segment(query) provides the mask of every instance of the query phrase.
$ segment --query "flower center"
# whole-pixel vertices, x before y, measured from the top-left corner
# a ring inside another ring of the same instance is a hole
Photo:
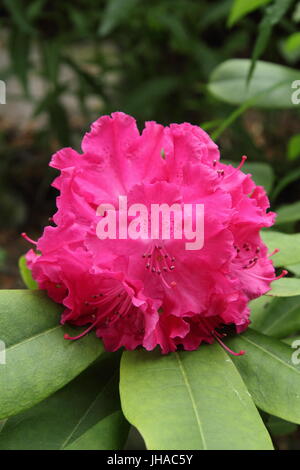
[[[164,284],[167,288],[171,288],[177,286],[175,281],[168,282],[167,278],[168,274],[176,268],[175,263],[175,257],[169,255],[163,244],[152,244],[150,250],[142,255],[146,262],[144,267],[150,272],[159,276]]]

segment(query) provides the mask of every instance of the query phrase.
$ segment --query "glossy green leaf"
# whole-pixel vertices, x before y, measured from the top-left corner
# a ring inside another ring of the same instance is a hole
[[[32,277],[32,275],[30,269],[28,268],[25,256],[21,256],[19,259],[19,268],[22,279],[25,285],[30,289],[37,289],[38,287],[37,283]]]
[[[278,224],[293,222],[300,220],[300,201],[297,202],[292,204],[285,205],[276,210],[277,215],[276,222]]]
[[[284,338],[296,331],[300,330],[300,296],[284,298],[278,297],[273,299],[267,296],[264,296],[253,302],[261,301],[261,307],[259,311],[257,307],[254,306],[254,311],[251,317],[251,326],[253,329],[273,337]]]
[[[234,0],[228,21],[228,25],[231,26],[235,24],[237,22],[242,18],[251,12],[263,6],[264,6],[272,0]]]
[[[264,242],[268,247],[270,253],[276,249],[280,249],[279,253],[276,253],[272,258],[275,266],[286,266],[300,263],[300,234],[287,234],[271,230],[261,232],[262,238]]]
[[[231,360],[218,344],[207,346],[201,346],[199,350],[191,352],[178,352],[163,356],[159,351],[149,352],[142,350],[124,353],[121,362],[120,392],[123,412],[131,424],[136,427],[143,437],[148,449],[186,450],[191,449],[272,449],[272,444],[258,413],[244,385]]]
[[[232,358],[257,406],[268,413],[294,423],[300,423],[300,365],[294,365],[292,362],[294,350],[290,347],[279,340],[248,329],[244,334],[237,335],[225,343],[234,349],[243,349],[247,352],[243,357]]]
[[[292,90],[291,85],[293,81],[299,79],[299,72],[295,69],[263,61],[258,61],[250,83],[247,86],[247,76],[250,64],[249,59],[231,59],[220,64],[213,72],[208,85],[208,89],[217,99],[235,105],[239,105],[249,100],[253,100],[252,106],[267,108],[288,108],[296,106],[291,101]]]
[[[282,278],[272,283],[272,289],[266,294],[267,296],[280,297],[288,297],[299,296],[300,294],[300,279],[296,278]]]
[[[41,291],[19,290],[0,291],[0,325],[1,339],[6,345],[6,364],[0,366],[0,419],[16,414],[34,405],[65,385],[79,374],[104,352],[101,341],[92,334],[84,337],[79,341],[66,341],[63,334],[68,333],[73,336],[78,334],[78,329],[64,326],[59,323],[62,306],[54,303]]]
[[[73,448],[84,450],[119,449],[123,447],[128,433],[128,425],[121,413],[118,386],[118,374],[119,356],[117,353],[105,357],[87,370],[63,388],[40,403],[26,411],[8,419],[0,435],[0,449],[15,450],[63,450]]]

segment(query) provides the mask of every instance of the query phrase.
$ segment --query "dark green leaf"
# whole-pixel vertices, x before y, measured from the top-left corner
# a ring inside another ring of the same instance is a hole
[[[26,411],[8,419],[0,435],[0,449],[13,450],[52,450],[78,448],[82,450],[91,449],[97,450],[106,449],[119,449],[123,447],[128,433],[128,425],[121,413],[118,388],[118,376],[119,354],[113,354],[99,361],[62,389],[40,403]]]
[[[64,326],[59,323],[59,316],[63,307],[54,303],[41,291],[19,290],[4,291],[0,292],[0,325],[1,339],[6,345],[6,364],[0,366],[0,419],[16,414],[34,405],[65,385],[79,374],[104,352],[101,341],[92,333],[78,341],[68,341],[64,339],[64,333],[68,333],[73,336],[78,334],[78,329]]]

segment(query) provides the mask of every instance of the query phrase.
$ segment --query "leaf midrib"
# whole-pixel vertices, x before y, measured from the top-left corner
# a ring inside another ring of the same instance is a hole
[[[201,439],[203,444],[203,448],[206,450],[208,448],[206,442],[204,435],[202,426],[195,399],[193,394],[192,389],[190,384],[182,362],[178,353],[174,352],[175,356],[177,360],[179,367],[181,373],[185,384],[188,391],[192,406],[196,419],[197,425]]]
[[[72,437],[81,424],[88,415],[97,401],[99,397],[103,394],[106,389],[111,383],[115,376],[116,375],[113,375],[97,394],[85,411],[79,419],[60,447],[60,451],[61,450],[65,449],[66,446],[70,444],[70,441]],[[76,442],[81,436],[77,437],[79,438],[74,439],[73,443],[74,442]],[[101,420],[106,418],[106,414]],[[98,422],[93,425],[95,425],[99,422],[98,420]]]
[[[55,330],[63,327],[63,325],[56,325],[56,326],[43,331],[32,336],[18,343],[14,344],[10,346],[6,349],[6,352],[8,352],[22,345],[34,340],[39,337],[43,336]]]

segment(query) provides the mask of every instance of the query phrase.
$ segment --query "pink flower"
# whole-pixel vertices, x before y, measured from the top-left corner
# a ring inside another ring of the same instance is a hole
[[[232,327],[238,334],[249,325],[248,301],[266,293],[275,277],[273,265],[259,234],[260,230],[273,224],[275,215],[267,210],[270,204],[262,187],[256,187],[252,179],[238,168],[220,163],[218,147],[202,129],[187,123],[166,127],[150,121],[140,135],[133,117],[118,112],[97,120],[83,139],[81,154],[69,148],[63,149],[53,156],[50,165],[61,172],[52,185],[61,192],[57,199],[57,211],[53,218],[55,226],[47,226],[37,244],[38,254],[31,250],[27,253],[27,262],[40,288],[46,290],[51,298],[65,306],[61,321],[88,326],[84,334],[94,329],[108,351],[114,351],[123,346],[129,350],[141,346],[149,350],[159,345],[163,353],[174,351],[179,347],[189,350],[197,349],[202,342],[220,341],[226,329]],[[100,219],[97,209],[99,205],[108,203],[118,207],[119,195],[127,196],[128,204],[141,204],[150,209],[151,204],[178,204],[181,208],[186,204],[203,204],[205,209],[204,222],[204,244],[201,250],[186,250],[186,238],[178,239],[98,239],[97,226]]]

